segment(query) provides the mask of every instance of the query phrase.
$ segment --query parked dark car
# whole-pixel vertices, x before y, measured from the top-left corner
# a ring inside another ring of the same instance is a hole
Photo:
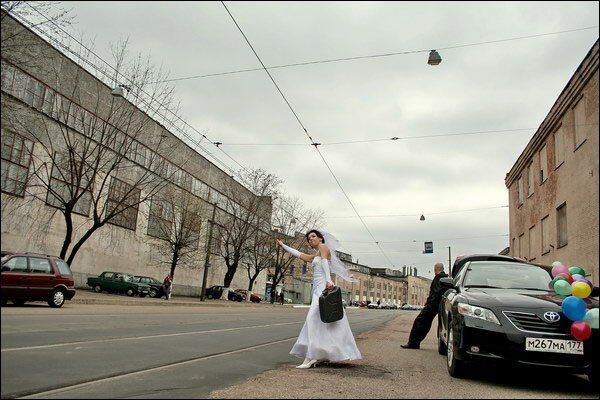
[[[150,286],[143,283],[135,282],[132,275],[120,272],[104,271],[97,277],[89,277],[87,280],[87,285],[91,287],[96,293],[101,293],[102,291],[106,291],[110,293],[124,293],[129,296],[139,295],[140,297],[144,297],[149,294]]]
[[[562,299],[550,289],[551,278],[550,267],[512,261],[470,261],[464,264],[455,278],[441,278],[440,283],[448,288],[442,298],[438,320],[438,352],[447,355],[447,368],[451,376],[459,377],[466,373],[468,364],[477,363],[507,365],[555,367],[575,373],[586,373],[593,384],[597,384],[597,374],[592,365],[594,347],[598,342],[598,330],[593,328],[592,337],[584,341],[575,340],[570,334],[571,322],[563,315],[561,307]],[[593,299],[587,308],[598,308],[598,301]]]
[[[259,303],[263,300],[261,298],[258,294],[254,293],[251,293],[250,297],[250,301],[255,303]],[[247,300],[248,291],[243,289],[236,289],[235,292],[241,295],[242,295],[243,300]]]
[[[133,276],[133,281],[139,283],[145,284],[149,286],[149,291],[148,296],[154,298],[160,298],[167,295],[164,290],[163,283],[154,278],[145,276]]]
[[[524,260],[509,256],[494,254],[476,254],[467,256],[457,257],[453,265],[451,273],[451,277],[454,278],[467,263],[473,261],[495,261],[518,262],[523,262]]]
[[[207,288],[205,292],[205,296],[210,299],[217,299],[221,298],[224,288],[223,286],[215,285]],[[237,293],[233,290],[229,290],[228,295],[229,300],[241,302],[244,298],[241,294]]]
[[[65,261],[57,257],[32,253],[7,254],[1,258],[0,287],[0,297],[2,306],[6,305],[9,300],[17,305],[21,305],[28,301],[46,301],[50,307],[57,308],[62,307],[66,299],[70,300],[75,296],[74,280],[69,266]]]

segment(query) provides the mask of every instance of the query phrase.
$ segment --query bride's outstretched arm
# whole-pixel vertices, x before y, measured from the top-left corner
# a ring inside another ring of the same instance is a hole
[[[308,262],[312,262],[315,257],[315,255],[311,255],[303,253],[284,244],[281,240],[277,240],[276,243],[280,246],[286,251],[294,256],[303,260],[304,261]]]

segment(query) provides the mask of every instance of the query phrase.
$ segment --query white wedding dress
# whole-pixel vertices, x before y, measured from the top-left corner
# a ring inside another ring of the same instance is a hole
[[[295,344],[289,354],[302,358],[308,358],[314,360],[326,360],[335,362],[347,360],[354,360],[362,358],[361,354],[356,345],[345,311],[342,319],[332,323],[323,323],[320,318],[319,307],[319,296],[326,287],[326,275],[322,263],[322,258],[318,256],[312,261],[313,271],[313,288],[311,305],[307,315],[306,321]]]

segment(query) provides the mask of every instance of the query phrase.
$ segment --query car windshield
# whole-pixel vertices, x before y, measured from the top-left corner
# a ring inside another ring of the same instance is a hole
[[[538,290],[549,291],[549,285],[552,279],[549,271],[541,267],[533,265],[508,262],[480,261],[482,262],[473,262],[469,264],[463,284],[464,287],[487,288],[517,289]]]
[[[135,277],[131,277],[131,282],[135,282],[136,283],[141,281],[141,278],[137,277],[133,276]]]

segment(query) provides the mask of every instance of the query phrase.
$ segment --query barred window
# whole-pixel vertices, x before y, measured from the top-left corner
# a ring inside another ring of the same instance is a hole
[[[73,212],[80,215],[89,216],[92,200],[92,189],[93,183],[90,182],[92,171],[88,168],[79,169],[80,163],[75,160],[70,160],[68,156],[63,154],[56,154],[50,182],[50,189],[48,192],[46,201],[48,205],[63,209],[65,204],[81,193],[81,196],[74,205]]]
[[[33,149],[33,142],[28,140],[13,132],[7,131],[2,133],[1,162],[1,191],[19,196],[24,196],[25,188],[28,177],[28,172],[30,160]]]
[[[114,215],[108,222],[115,225],[135,231],[137,220],[138,209],[141,191],[138,189],[116,178],[112,177],[109,189],[108,197],[106,205],[106,216]]]
[[[158,196],[154,196],[151,201],[150,208],[150,212],[148,222],[147,234],[160,239],[169,240],[173,222],[173,214],[167,203]]]
[[[23,100],[29,105],[38,109],[42,108],[44,97],[44,85],[38,81],[30,77],[28,77],[27,83],[25,88]]]

